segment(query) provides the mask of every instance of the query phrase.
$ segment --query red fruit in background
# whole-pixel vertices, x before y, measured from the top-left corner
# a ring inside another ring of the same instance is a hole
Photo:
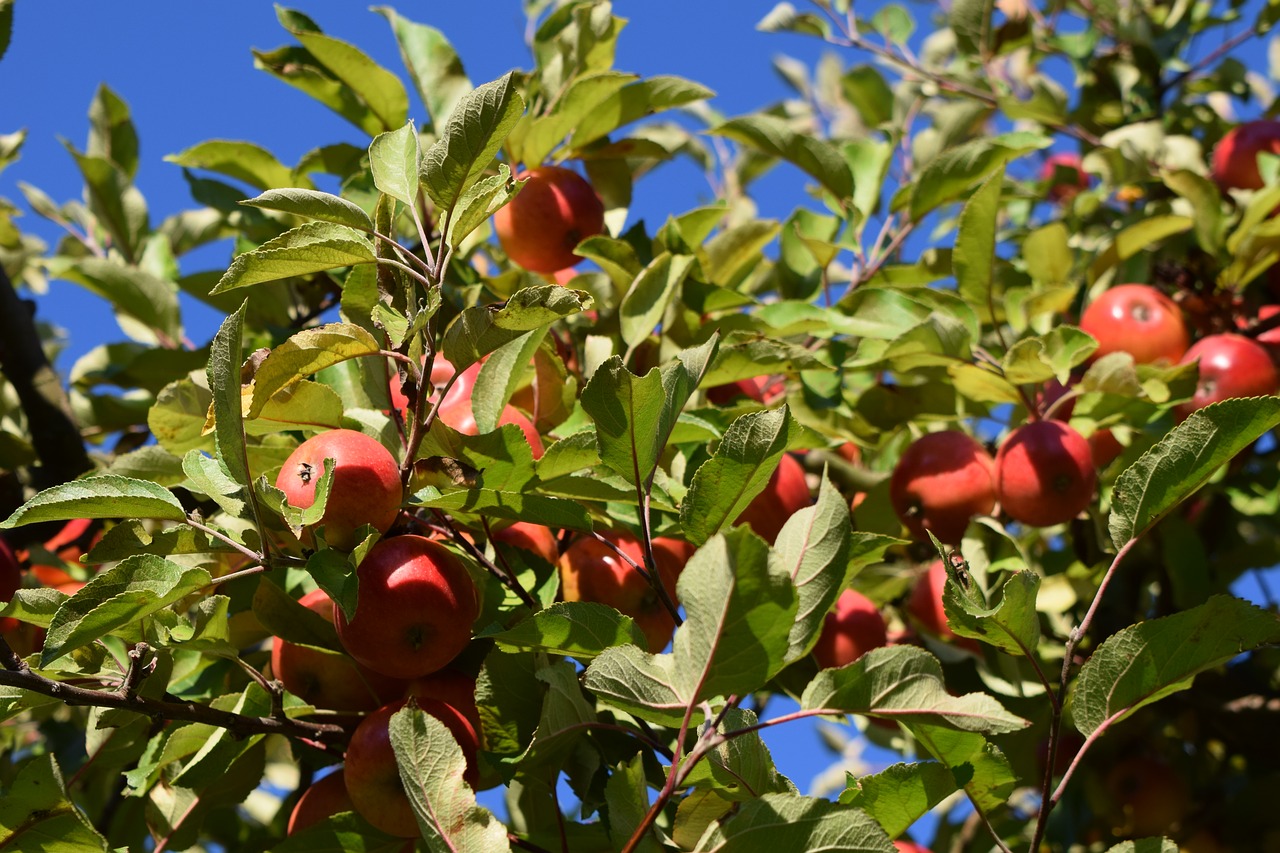
[[[511,260],[528,270],[550,274],[578,264],[583,259],[573,251],[583,239],[602,233],[604,229],[604,206],[587,180],[570,169],[554,166],[543,166],[520,173],[515,177],[528,179],[515,197],[494,214],[494,227],[499,241]]]
[[[1228,333],[1208,336],[1200,340],[1186,352],[1183,362],[1187,364],[1199,359],[1199,380],[1192,400],[1175,407],[1175,415],[1179,422],[1198,409],[1230,398],[1258,396],[1275,394],[1280,387],[1280,376],[1266,348],[1250,338]]]
[[[990,514],[996,505],[992,458],[974,439],[962,432],[952,430],[926,434],[911,444],[898,461],[890,481],[890,499],[896,513],[916,538],[925,539],[927,529],[946,544],[958,545],[973,516]]]
[[[17,591],[22,585],[22,572],[18,559],[12,550],[4,540],[0,538],[0,605],[9,602]],[[6,617],[0,619],[0,634],[5,634],[15,629],[19,624],[18,620]]]
[[[1107,774],[1104,783],[1113,822],[1117,835],[1134,838],[1169,834],[1187,814],[1191,806],[1190,796],[1183,777],[1163,760],[1145,756],[1135,756],[1123,760],[1114,765]]]
[[[826,669],[847,665],[872,649],[886,645],[887,641],[885,621],[874,603],[865,596],[853,589],[845,589],[837,600],[834,610],[826,614],[819,638],[813,649],[813,653],[820,667]]]
[[[1267,348],[1274,354],[1280,351],[1280,327],[1275,327],[1251,337],[1256,341]],[[1256,321],[1260,323],[1276,316],[1280,311],[1280,305],[1268,304],[1259,307]],[[1237,326],[1243,330],[1250,324],[1238,319]]]
[[[478,737],[481,733],[482,727],[475,699],[476,679],[464,673],[448,668],[409,682],[405,692],[406,697],[414,697],[422,705],[424,700],[431,700],[441,702],[450,706],[466,717]]]
[[[314,782],[301,796],[291,813],[287,828],[287,836],[302,831],[338,813],[355,810],[346,788],[343,769],[339,769]]]
[[[555,565],[559,558],[559,547],[555,534],[546,526],[520,521],[492,531],[492,539],[532,553],[551,565]]]
[[[1069,421],[1074,411],[1076,397],[1072,397],[1061,404],[1057,405],[1059,401],[1071,390],[1074,382],[1064,385],[1056,379],[1050,379],[1037,394],[1037,409],[1042,416],[1047,416],[1052,410],[1052,418],[1061,421]]]
[[[442,422],[464,435],[475,435],[479,433],[472,407],[471,396],[482,365],[477,363],[463,371],[445,396],[440,408],[438,416]],[[499,416],[498,425],[515,424],[522,430],[532,449],[534,459],[540,459],[545,451],[541,439],[533,423],[521,412],[513,406],[507,404]]]
[[[659,653],[670,641],[675,629],[675,622],[656,591],[651,588],[647,580],[613,549],[593,537],[585,537],[574,541],[559,559],[562,594],[564,601],[588,601],[609,605],[633,619],[647,639],[650,652]],[[675,602],[678,576],[694,550],[688,543],[660,537],[653,541],[654,557],[663,586],[670,598]],[[645,565],[642,545],[633,535],[620,532],[603,532],[603,536],[641,567]]]
[[[368,523],[384,534],[396,520],[403,497],[399,467],[391,453],[377,440],[355,430],[337,429],[318,434],[300,444],[287,459],[276,479],[275,486],[283,491],[292,507],[307,508],[315,502],[315,488],[323,472],[326,458],[335,459],[335,466],[329,498],[320,525],[324,526],[326,541],[334,547],[349,550],[355,546],[355,530]]]
[[[318,709],[354,712],[372,710],[403,694],[405,683],[361,666],[353,659],[284,641],[277,637],[273,641],[271,662],[273,675],[281,680],[287,690]],[[334,612],[333,602],[323,590],[315,590],[301,597],[297,602],[332,622]]]
[[[1108,466],[1124,452],[1125,448],[1115,436],[1111,429],[1097,430],[1088,440],[1092,458],[1095,469],[1102,470]]]
[[[1257,159],[1258,153],[1280,154],[1280,121],[1264,119],[1241,124],[1228,131],[1217,144],[1212,155],[1212,176],[1222,190],[1234,189],[1259,189],[1264,185],[1259,170]]]
[[[470,576],[460,559],[439,543],[418,535],[401,535],[378,541],[357,568],[359,591],[356,610],[350,622],[335,605],[334,620],[342,645],[359,663],[385,675],[406,680],[420,677],[443,668],[470,643],[472,625],[478,614],[477,594]]]
[[[1086,308],[1081,318],[1080,327],[1099,341],[1099,345],[1091,360],[1116,352],[1129,352],[1138,364],[1164,362],[1177,364],[1189,346],[1189,336],[1180,309],[1170,298],[1154,288],[1143,284],[1121,284],[1108,289]]]
[[[929,849],[913,842],[902,840],[894,840],[895,849],[901,853],[933,853]]]
[[[377,828],[391,835],[409,838],[419,836],[418,825],[411,804],[401,781],[389,735],[390,718],[405,705],[403,700],[378,709],[365,717],[353,733],[346,752],[345,770],[346,786],[356,811]],[[443,702],[423,698],[418,703],[421,709],[442,722],[458,742],[468,762],[462,779],[474,787],[478,744],[475,732],[463,714]]]
[[[1089,181],[1088,176],[1081,167],[1081,157],[1074,153],[1057,153],[1047,157],[1041,169],[1040,180],[1048,184],[1048,196],[1050,200],[1059,203],[1070,199],[1084,189],[1088,189]]]
[[[947,577],[946,569],[940,559],[932,563],[925,572],[918,577],[907,601],[906,609],[920,627],[930,634],[946,640],[952,640],[956,646],[978,653],[979,649],[977,642],[970,638],[959,638],[949,626],[945,612],[943,598]]]
[[[746,397],[763,404],[765,400],[763,388],[766,377],[757,376],[739,380],[730,383],[709,387],[706,392],[708,401],[716,405],[727,405],[740,397]]]
[[[735,525],[748,524],[755,533],[771,544],[775,541],[785,523],[796,512],[811,504],[810,492],[802,465],[791,454],[784,454],[762,492],[755,497],[734,522]]]
[[[1074,429],[1059,420],[1030,422],[1012,432],[1000,447],[995,460],[995,479],[997,496],[1004,512],[1023,524],[1042,527],[1063,523],[1075,517],[1090,504],[1096,483],[1096,473],[1089,443]]]
[[[62,562],[56,564],[35,562],[41,557],[23,550],[16,552],[19,560],[28,559],[27,571],[36,577],[42,586],[53,588],[75,583],[84,584],[67,571],[66,563],[79,564],[81,557],[102,539],[103,533],[101,527],[91,534],[96,522],[90,519],[73,519],[65,523],[55,535],[43,543],[44,549]]]

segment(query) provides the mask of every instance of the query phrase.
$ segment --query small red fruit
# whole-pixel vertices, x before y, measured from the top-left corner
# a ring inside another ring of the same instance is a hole
[[[492,539],[496,542],[502,542],[516,548],[528,551],[551,565],[555,565],[559,558],[559,547],[554,533],[545,526],[519,521],[492,531]]]
[[[826,614],[819,638],[813,649],[813,653],[820,667],[826,669],[844,666],[856,660],[871,649],[882,647],[887,643],[886,626],[882,615],[870,599],[853,589],[845,589],[837,600],[834,610]]]
[[[0,605],[7,604],[22,585],[22,573],[18,559],[5,541],[0,538]],[[19,623],[16,619],[6,617],[0,619],[0,634],[5,634],[17,628]]]
[[[913,842],[902,840],[896,840],[893,842],[898,853],[933,853],[929,849]]]
[[[1092,458],[1095,469],[1100,471],[1104,469],[1123,453],[1125,448],[1115,436],[1113,431],[1109,429],[1097,430],[1088,440]]]
[[[357,607],[350,622],[335,605],[333,618],[342,644],[357,661],[375,671],[400,680],[418,678],[443,668],[467,646],[478,611],[476,590],[470,576],[460,559],[439,543],[418,535],[401,535],[378,541],[357,568],[358,590]]]
[[[1259,153],[1280,154],[1280,121],[1264,119],[1238,125],[1225,134],[1214,149],[1212,157],[1212,173],[1214,179],[1223,191],[1233,188],[1255,190],[1264,187],[1257,160]]]
[[[314,782],[301,796],[291,813],[286,832],[291,835],[304,830],[336,814],[355,810],[346,788],[343,770],[339,769]]]
[[[951,641],[957,646],[977,653],[979,649],[977,642],[970,638],[958,636],[950,627],[946,616],[943,598],[947,577],[946,569],[940,559],[931,563],[926,572],[919,576],[911,592],[906,605],[907,611],[926,632],[942,639]]]
[[[784,454],[765,487],[742,512],[734,522],[735,525],[748,524],[757,535],[771,544],[775,542],[786,521],[796,512],[810,505],[811,501],[810,492],[802,465],[791,454]]]
[[[1092,356],[1094,360],[1115,352],[1128,352],[1138,364],[1165,362],[1173,365],[1181,359],[1189,344],[1188,332],[1179,308],[1170,298],[1154,288],[1143,284],[1122,284],[1110,288],[1087,307],[1081,317],[1080,328],[1097,339],[1099,346]]]
[[[1073,428],[1058,420],[1030,422],[1012,432],[998,450],[995,463],[996,492],[1003,510],[1014,519],[1029,526],[1044,527],[1064,523],[1075,517],[1090,504],[1096,482],[1096,473],[1089,443]]]
[[[478,428],[472,406],[472,393],[482,365],[476,363],[461,373],[441,403],[438,416],[442,422],[464,435],[478,435]],[[534,459],[540,459],[545,451],[541,439],[533,423],[521,412],[512,405],[506,405],[500,414],[497,425],[515,424],[522,430],[531,447]]]
[[[1192,400],[1175,407],[1175,417],[1181,421],[1200,408],[1231,398],[1274,395],[1280,387],[1280,375],[1265,347],[1253,340],[1239,335],[1229,333],[1208,336],[1200,340],[1186,352],[1183,363],[1199,360],[1199,380]]]
[[[1061,203],[1072,198],[1081,191],[1088,188],[1089,182],[1088,176],[1081,167],[1081,157],[1074,153],[1056,153],[1046,158],[1040,173],[1040,180],[1048,184],[1048,196],[1051,201]]]
[[[384,534],[397,519],[403,497],[399,468],[392,454],[378,441],[362,433],[347,429],[337,429],[318,434],[300,444],[287,459],[276,479],[275,486],[284,492],[292,507],[307,508],[315,502],[315,490],[328,457],[336,460],[331,490],[320,525],[324,526],[326,541],[335,547],[348,551],[355,546],[355,531],[364,524],[370,524]]]
[[[924,435],[909,446],[896,465],[890,481],[890,499],[896,513],[916,538],[925,539],[927,529],[946,544],[958,545],[973,516],[990,514],[996,505],[992,458],[973,438],[960,431],[942,431]]]
[[[576,172],[563,167],[543,166],[518,174],[517,178],[528,178],[516,197],[494,214],[494,227],[501,245],[512,260],[530,271],[551,274],[581,262],[582,258],[574,253],[576,246],[586,238],[602,233],[604,229],[604,206],[589,183]]]

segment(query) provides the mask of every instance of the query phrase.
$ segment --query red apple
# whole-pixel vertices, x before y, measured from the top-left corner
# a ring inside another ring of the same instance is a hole
[[[710,403],[720,406],[728,405],[741,398],[746,398],[765,405],[770,405],[785,396],[785,377],[776,376],[754,376],[707,388],[707,398]]]
[[[1097,430],[1088,440],[1092,458],[1095,469],[1102,470],[1108,466],[1124,452],[1125,448],[1115,436],[1111,429]]]
[[[1072,381],[1065,385],[1056,379],[1050,379],[1038,393],[1036,401],[1038,413],[1045,415],[1052,410],[1054,420],[1069,421],[1074,411],[1076,397],[1071,397],[1060,405],[1057,405],[1060,400],[1071,391],[1075,381]]]
[[[1280,120],[1261,119],[1236,126],[1225,134],[1214,149],[1212,157],[1212,176],[1223,191],[1233,188],[1255,190],[1264,187],[1257,160],[1259,153],[1280,154]]]
[[[1081,317],[1080,328],[1097,339],[1099,346],[1091,358],[1096,359],[1115,352],[1128,352],[1138,364],[1165,362],[1170,364],[1177,363],[1186,351],[1189,343],[1188,331],[1179,308],[1170,298],[1154,288],[1144,284],[1122,284],[1110,288],[1087,307]]]
[[[896,840],[893,842],[898,853],[933,853],[929,849],[910,841]]]
[[[980,650],[977,642],[970,638],[957,636],[950,627],[945,612],[943,598],[947,577],[946,569],[940,559],[930,564],[927,570],[917,578],[906,604],[907,613],[913,617],[916,623],[928,633],[945,640],[952,641],[957,647],[964,648],[976,653]]]
[[[18,559],[10,547],[4,540],[0,538],[0,605],[8,603],[22,585],[22,572]],[[18,620],[6,617],[0,619],[0,634],[5,634],[16,629],[19,624]]]
[[[67,571],[67,564],[78,565],[82,556],[102,539],[103,531],[94,519],[74,519],[66,522],[55,535],[43,543],[44,549],[60,561],[56,564],[41,563],[35,562],[36,557],[23,550],[18,551],[18,557],[29,561],[28,572],[35,576],[42,586],[53,588],[72,583],[78,583],[77,578]]]
[[[810,492],[802,465],[791,454],[784,454],[765,487],[748,505],[734,522],[735,525],[748,524],[753,531],[771,544],[775,542],[786,521],[796,512],[811,504]]]
[[[1254,340],[1266,347],[1273,355],[1280,352],[1280,327],[1275,327],[1253,336]],[[1280,305],[1272,304],[1259,306],[1256,320],[1260,323],[1270,319],[1280,312]],[[1247,322],[1237,321],[1237,326],[1243,330],[1249,325]]]
[[[1198,409],[1229,398],[1259,396],[1275,394],[1280,387],[1280,375],[1265,347],[1250,338],[1228,333],[1208,336],[1200,340],[1186,352],[1183,362],[1188,364],[1199,359],[1199,381],[1191,401],[1181,404],[1175,408],[1175,415],[1179,422]]]
[[[1013,431],[1001,445],[995,460],[996,493],[1002,508],[1009,516],[1026,525],[1044,527],[1067,522],[1084,510],[1092,500],[1097,477],[1089,444],[1075,429],[1060,421],[1043,420],[1026,424]]]
[[[438,352],[433,360],[431,373],[428,379],[430,386],[426,390],[429,396],[433,393],[434,389],[445,384],[455,371],[453,365]],[[403,393],[398,372],[393,369],[390,379],[389,392],[390,400],[393,407],[399,410],[406,410],[409,406],[408,397]],[[425,365],[425,356],[423,361]]]
[[[826,669],[844,666],[856,660],[871,649],[884,646],[887,642],[885,621],[874,603],[865,596],[853,589],[846,589],[840,595],[833,610],[826,614],[819,638],[813,649],[813,653],[820,667]]]
[[[575,541],[558,560],[564,601],[591,601],[611,606],[633,619],[647,639],[650,652],[658,653],[667,645],[676,629],[674,619],[644,577],[611,548],[593,537],[584,537]],[[660,537],[653,541],[655,562],[666,593],[675,601],[678,576],[694,550],[688,543]],[[604,532],[603,536],[639,565],[644,566],[643,546],[630,533]]]
[[[592,187],[583,177],[570,169],[554,166],[541,166],[516,175],[528,179],[515,197],[494,215],[494,227],[502,247],[514,262],[531,271],[551,274],[580,263],[582,258],[573,251],[582,240],[604,232],[604,206]]]
[[[437,701],[448,705],[463,715],[470,724],[478,737],[482,731],[482,727],[475,699],[476,679],[462,672],[447,668],[409,682],[405,692],[405,698],[411,696],[418,700],[421,707],[423,700]]]
[[[378,541],[357,568],[358,590],[357,608],[350,622],[335,604],[334,619],[341,643],[357,661],[375,671],[394,678],[415,679],[443,668],[468,645],[478,610],[477,594],[470,576],[460,559],[439,543],[418,535],[401,535]]]
[[[375,827],[391,835],[410,838],[419,836],[419,829],[412,807],[401,780],[389,734],[390,718],[405,705],[403,700],[383,707],[366,716],[353,733],[346,752],[345,771],[347,789],[356,810]],[[420,708],[443,723],[458,742],[468,763],[462,780],[475,787],[475,766],[478,743],[475,732],[463,714],[443,702],[424,698],[417,701]]]
[[[1089,179],[1081,166],[1081,157],[1074,153],[1056,153],[1046,158],[1040,173],[1040,180],[1048,185],[1048,197],[1052,202],[1061,203],[1070,199],[1084,189],[1088,189]]]
[[[559,546],[555,535],[548,527],[527,522],[519,521],[492,531],[493,541],[505,543],[519,549],[528,551],[551,565],[555,565],[559,558]]]
[[[284,685],[286,689],[316,708],[335,711],[371,711],[404,692],[405,683],[368,669],[347,657],[284,641],[277,637],[273,639],[272,672]],[[334,607],[330,597],[322,590],[317,589],[301,597],[298,603],[329,620],[333,620]]]
[[[477,363],[463,371],[445,396],[440,406],[438,417],[444,423],[464,435],[478,435],[478,428],[472,407],[471,396],[482,365]],[[531,447],[534,459],[541,459],[544,449],[541,438],[532,422],[519,410],[508,404],[500,414],[497,425],[515,424],[522,430]]]
[[[1162,759],[1144,756],[1133,756],[1119,762],[1107,773],[1104,783],[1117,834],[1124,837],[1141,837],[1167,835],[1187,814],[1191,805],[1190,796],[1183,778]]]
[[[836,448],[836,453],[852,465],[858,465],[861,461],[861,451],[858,445],[852,442],[846,442]]]
[[[302,794],[291,813],[287,828],[287,835],[292,835],[308,828],[338,813],[352,811],[354,807],[346,787],[343,770],[339,769],[316,781]]]
[[[335,547],[348,551],[355,546],[355,531],[364,524],[370,524],[383,534],[394,523],[399,513],[403,495],[399,467],[390,452],[376,440],[355,430],[337,429],[318,434],[300,444],[288,458],[276,479],[275,486],[283,491],[292,507],[307,508],[315,502],[315,487],[321,476],[326,458],[335,459],[331,490],[320,525],[324,525],[326,541]]]
[[[927,529],[946,544],[958,545],[973,516],[990,514],[996,505],[992,458],[974,439],[962,432],[952,430],[926,434],[911,444],[897,462],[890,481],[890,500],[899,517],[915,537],[925,539]]]

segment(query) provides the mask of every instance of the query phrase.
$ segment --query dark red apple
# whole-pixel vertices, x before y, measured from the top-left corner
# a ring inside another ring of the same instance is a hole
[[[826,614],[819,638],[813,649],[813,653],[820,667],[826,669],[844,666],[856,660],[871,649],[885,646],[887,641],[885,620],[874,603],[856,590],[846,589],[840,595],[833,610]]]
[[[1265,347],[1250,338],[1228,333],[1208,336],[1200,340],[1186,352],[1183,363],[1199,362],[1199,378],[1196,390],[1191,400],[1176,407],[1174,416],[1181,422],[1193,412],[1210,404],[1233,398],[1272,395],[1280,388],[1280,374]]]
[[[23,576],[19,562],[13,551],[4,540],[0,538],[0,606],[12,600],[14,594],[21,588]],[[6,617],[0,619],[0,636],[16,629],[19,624],[18,620]]]
[[[583,259],[573,251],[583,239],[602,233],[604,229],[604,206],[587,180],[570,169],[554,166],[542,166],[518,174],[516,178],[528,178],[519,193],[494,215],[494,227],[500,243],[512,261],[531,271],[552,274],[579,263]]]
[[[287,835],[292,835],[308,828],[336,814],[355,810],[346,788],[343,769],[339,769],[316,781],[302,794],[291,813],[287,828]]]
[[[734,522],[735,525],[748,524],[755,533],[771,544],[775,542],[786,521],[796,512],[810,505],[811,498],[803,467],[791,454],[784,454],[765,487],[748,505]]]
[[[978,643],[971,638],[957,636],[950,627],[946,616],[943,598],[947,577],[946,569],[940,559],[930,564],[927,570],[917,578],[906,604],[907,612],[921,628],[932,635],[951,642],[958,647],[977,653],[979,649]]]
[[[493,541],[504,543],[516,548],[528,551],[551,565],[555,565],[559,558],[559,546],[555,535],[548,527],[527,522],[519,521],[492,531]]]
[[[1237,189],[1257,190],[1264,186],[1257,162],[1258,153],[1280,154],[1280,121],[1269,119],[1261,119],[1236,126],[1226,133],[1215,147],[1212,157],[1212,176],[1222,190]]]
[[[1044,527],[1064,523],[1079,515],[1091,502],[1096,482],[1096,472],[1089,443],[1073,428],[1058,420],[1042,420],[1026,424],[1013,431],[1000,446],[995,462],[996,493],[1002,509],[1011,517],[1027,526]]]
[[[1099,346],[1092,356],[1094,360],[1115,352],[1127,352],[1140,364],[1164,362],[1170,364],[1178,363],[1190,344],[1187,329],[1179,307],[1168,297],[1154,288],[1144,284],[1122,284],[1110,288],[1086,308],[1081,318],[1080,328],[1097,339]]]
[[[890,480],[890,499],[896,513],[916,538],[925,539],[927,529],[946,544],[958,545],[973,516],[990,514],[995,507],[994,462],[985,449],[966,433],[950,430],[926,434],[911,444],[899,459]]]
[[[1047,157],[1041,169],[1040,180],[1046,183],[1048,187],[1047,193],[1050,200],[1056,203],[1061,203],[1072,198],[1089,185],[1089,178],[1082,168],[1080,155],[1073,153],[1056,153]]]

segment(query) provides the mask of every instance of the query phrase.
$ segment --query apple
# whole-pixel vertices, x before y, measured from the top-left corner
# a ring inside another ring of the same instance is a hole
[[[735,525],[748,524],[756,534],[773,544],[787,520],[797,511],[810,505],[811,498],[803,467],[791,454],[784,454],[762,492],[758,494],[734,521]]]
[[[90,519],[73,519],[66,522],[55,535],[43,543],[44,550],[59,560],[56,564],[35,562],[36,556],[24,551],[18,551],[18,558],[28,560],[28,572],[36,577],[42,586],[54,588],[73,583],[83,584],[67,570],[67,564],[79,565],[81,557],[102,539],[103,531],[98,523]]]
[[[476,362],[461,373],[441,402],[438,417],[444,423],[464,435],[477,435],[479,431],[472,407],[471,396],[482,365]],[[497,425],[514,424],[521,429],[530,445],[535,459],[540,459],[544,451],[542,441],[533,423],[519,410],[509,404],[500,413]]]
[[[1261,119],[1236,126],[1226,133],[1217,144],[1212,155],[1212,177],[1224,192],[1230,189],[1256,190],[1264,186],[1257,162],[1259,153],[1280,154],[1280,120]]]
[[[604,206],[587,180],[572,170],[556,166],[542,166],[517,174],[516,178],[528,178],[518,194],[494,214],[494,227],[499,241],[511,260],[530,271],[552,274],[580,263],[582,258],[573,251],[582,240],[604,232]]]
[[[907,600],[906,609],[915,622],[929,634],[954,643],[957,647],[964,648],[975,653],[979,652],[979,645],[974,639],[956,635],[949,625],[945,612],[943,598],[947,577],[946,570],[941,560],[935,560],[917,579]]]
[[[1054,419],[1068,422],[1074,412],[1076,397],[1071,397],[1058,406],[1058,402],[1072,390],[1074,380],[1065,385],[1055,378],[1048,381],[1037,394],[1036,403],[1037,411],[1043,416],[1052,410]]]
[[[1250,336],[1260,344],[1264,346],[1274,355],[1280,351],[1280,327],[1275,327],[1259,334]],[[1268,320],[1280,312],[1280,305],[1272,304],[1259,306],[1255,323],[1260,323]],[[1242,331],[1250,324],[1239,319],[1236,324]]]
[[[455,371],[453,365],[437,352],[432,364],[432,369],[429,377],[430,387],[428,391],[429,396],[434,389],[445,384]],[[398,410],[405,410],[409,408],[409,398],[403,393],[400,379],[397,372],[393,370],[390,380],[389,389],[389,396],[392,407]],[[425,356],[423,361],[425,365]]]
[[[562,596],[565,601],[589,601],[611,606],[633,619],[647,639],[650,652],[659,653],[670,641],[675,629],[675,622],[658,595],[643,576],[606,544],[592,537],[583,537],[571,544],[559,559]],[[653,542],[654,556],[660,578],[668,595],[675,601],[678,576],[694,550],[691,544],[658,536]],[[603,536],[639,565],[644,566],[643,547],[636,537],[624,532],[603,532]]]
[[[1097,478],[1090,446],[1087,440],[1069,425],[1057,420],[1042,420],[1025,424],[1012,432],[999,448],[995,461],[996,493],[1001,506],[1010,517],[1026,525],[1044,527],[1067,522],[1084,510],[1091,502]]]
[[[958,545],[973,516],[990,514],[996,505],[992,458],[978,442],[963,432],[951,430],[926,434],[912,443],[902,455],[894,469],[890,483],[890,499],[896,513],[915,537],[926,540],[926,529],[947,544]]]
[[[375,709],[398,695],[403,695],[406,683],[373,671],[344,656],[284,641],[277,637],[273,641],[271,669],[287,690],[316,708],[335,711],[365,711]],[[317,589],[301,597],[298,603],[329,620],[333,620],[334,607],[331,598],[322,590]]]
[[[19,561],[13,551],[4,540],[0,538],[0,605],[7,603],[12,599],[14,594],[21,588],[23,577]],[[19,623],[16,619],[5,617],[0,619],[0,634],[6,634],[18,627]]]
[[[476,589],[461,560],[441,544],[419,535],[403,535],[381,540],[373,546],[357,568],[358,592],[357,608],[349,621],[335,604],[334,621],[342,645],[357,661],[372,670],[394,678],[415,679],[443,668],[468,645],[479,608]]]
[[[502,542],[516,548],[526,550],[551,565],[555,565],[559,558],[559,546],[555,535],[548,527],[527,522],[519,521],[492,531],[492,539],[496,542]]]
[[[463,715],[470,724],[478,737],[483,730],[475,698],[476,682],[475,678],[457,670],[447,668],[409,682],[404,694],[406,698],[411,696],[418,700],[421,707],[423,700],[437,701],[448,705]]]
[[[1116,352],[1128,352],[1138,364],[1163,362],[1174,365],[1182,358],[1189,345],[1189,336],[1180,310],[1173,300],[1154,288],[1143,284],[1121,284],[1110,288],[1088,306],[1081,317],[1080,328],[1094,337],[1099,345],[1091,360]]]
[[[275,486],[283,491],[292,507],[307,508],[315,502],[315,486],[322,474],[325,460],[331,457],[335,462],[331,491],[320,524],[324,526],[326,541],[334,547],[350,551],[356,544],[355,531],[364,524],[370,524],[384,534],[397,519],[403,497],[399,467],[390,452],[378,441],[362,433],[347,429],[336,429],[317,434],[300,444],[287,459],[276,479]]]
[[[1105,429],[1097,431],[1089,437],[1088,441],[1095,470],[1103,470],[1124,452],[1125,448],[1115,436],[1113,431],[1109,429]]]
[[[718,406],[726,406],[743,397],[764,405],[770,405],[785,396],[785,379],[781,376],[754,376],[707,388],[706,396],[709,402]]]
[[[347,789],[356,811],[377,828],[391,835],[408,838],[418,837],[419,830],[412,806],[403,786],[389,734],[390,718],[405,705],[405,699],[378,709],[365,717],[353,732],[346,751],[345,774]],[[462,713],[443,702],[425,698],[417,701],[420,708],[443,723],[458,742],[468,762],[462,779],[474,787],[478,744],[475,731]]]
[[[1051,154],[1045,161],[1040,171],[1040,180],[1048,185],[1048,198],[1055,203],[1061,203],[1070,200],[1082,190],[1088,188],[1089,182],[1088,176],[1081,167],[1081,158],[1077,153],[1063,153]]]
[[[292,835],[308,828],[338,813],[352,811],[354,807],[346,787],[343,769],[339,769],[313,782],[300,797],[291,813],[287,826],[286,835]]]
[[[929,849],[910,841],[900,840],[895,840],[893,843],[898,853],[933,853]]]
[[[1190,796],[1183,778],[1163,759],[1138,755],[1121,760],[1108,771],[1104,783],[1112,818],[1117,834],[1124,837],[1141,837],[1167,835],[1187,814],[1191,805]]]
[[[1229,398],[1259,396],[1275,394],[1280,387],[1280,375],[1265,347],[1253,340],[1237,334],[1227,333],[1207,336],[1196,343],[1186,353],[1182,363],[1190,363],[1199,360],[1199,380],[1192,399],[1175,407],[1175,416],[1179,422],[1198,409]]]
[[[872,649],[884,646],[887,642],[885,621],[873,602],[856,590],[846,588],[837,599],[834,609],[826,614],[819,638],[813,649],[813,653],[820,667],[826,669],[844,666],[854,661]]]

